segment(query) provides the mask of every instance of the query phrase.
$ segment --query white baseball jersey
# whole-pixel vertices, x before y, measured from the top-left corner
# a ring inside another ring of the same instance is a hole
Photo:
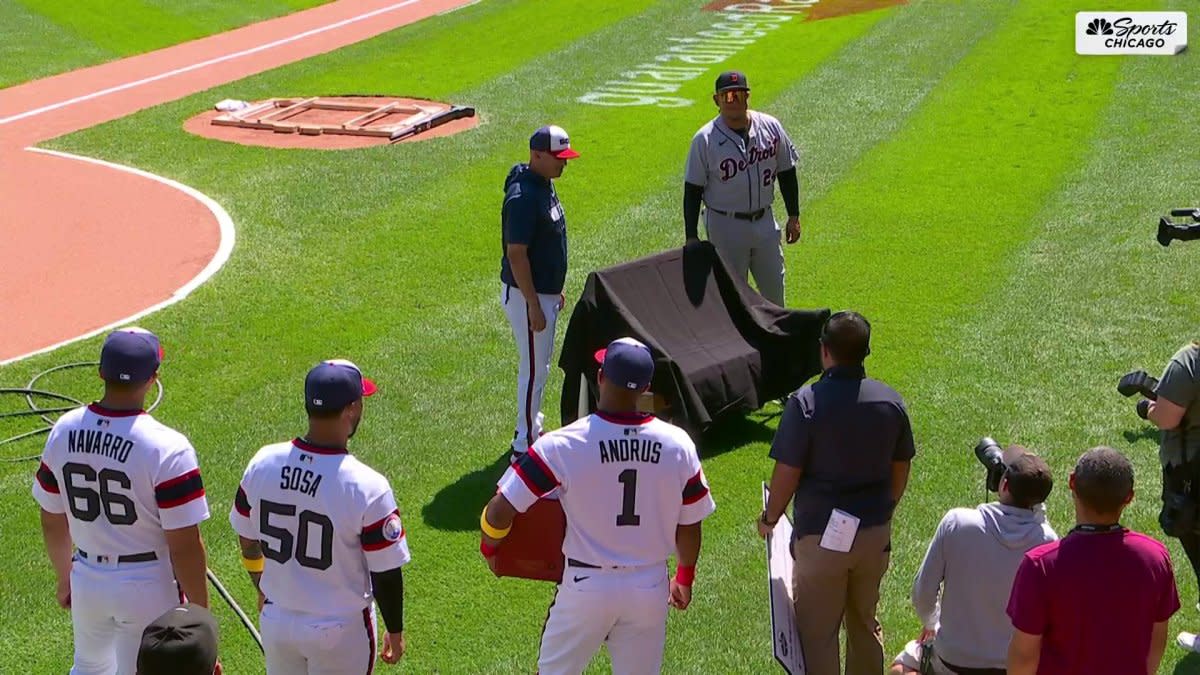
[[[359,612],[370,605],[373,596],[369,572],[384,572],[408,563],[410,555],[399,512],[387,479],[343,449],[321,448],[300,439],[264,447],[252,458],[240,483],[229,518],[235,531],[243,537],[260,541],[266,559],[260,585],[265,596],[273,603],[290,610],[321,615],[339,615]]]
[[[35,499],[47,512],[67,514],[71,537],[76,547],[90,556],[116,557],[155,553],[161,561],[169,562],[164,531],[196,525],[208,518],[209,512],[196,454],[186,437],[141,411],[111,411],[93,403],[62,415],[50,431],[32,489]]]
[[[747,213],[770,207],[774,199],[774,185],[777,174],[797,166],[798,152],[777,118],[764,113],[749,110],[749,125],[746,139],[726,125],[719,115],[701,128],[693,137],[685,167],[685,181],[704,187],[703,200],[708,207],[722,211]]]
[[[675,550],[676,526],[698,523],[716,510],[693,443],[684,430],[649,415],[611,415],[595,413],[541,437],[525,455],[506,471],[499,483],[499,490],[518,511],[524,512],[540,498],[557,491],[568,523],[562,551],[566,557],[592,565],[631,567],[664,563]]]

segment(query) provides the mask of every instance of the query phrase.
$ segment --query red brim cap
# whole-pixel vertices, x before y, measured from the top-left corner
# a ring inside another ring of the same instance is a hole
[[[553,154],[553,156],[559,159],[572,159],[580,157],[580,153],[578,153],[575,149],[567,148],[563,150]]]
[[[377,392],[377,386],[374,381],[365,377],[362,377],[362,394],[365,398],[371,396]]]
[[[597,363],[598,364],[602,365],[606,354],[607,348],[603,348],[598,350],[594,353],[594,357]]]

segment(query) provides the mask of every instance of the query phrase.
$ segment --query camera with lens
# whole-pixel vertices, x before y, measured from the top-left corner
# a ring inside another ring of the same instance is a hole
[[[1118,392],[1125,397],[1129,397],[1140,394],[1143,398],[1138,401],[1136,408],[1137,415],[1144,420],[1148,419],[1150,402],[1157,399],[1157,388],[1160,380],[1151,376],[1143,370],[1137,370],[1123,375],[1117,386]]]
[[[1167,247],[1172,240],[1186,241],[1200,239],[1200,207],[1170,209],[1170,216],[1161,216],[1159,221],[1156,239],[1161,246]],[[1183,218],[1179,221],[1173,220],[1176,218]]]
[[[991,492],[998,492],[1001,480],[1006,470],[1003,460],[1003,453],[999,444],[992,437],[984,437],[977,444],[974,449],[975,456],[986,469],[986,489]]]

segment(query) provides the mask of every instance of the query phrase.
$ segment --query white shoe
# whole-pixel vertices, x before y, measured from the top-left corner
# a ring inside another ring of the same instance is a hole
[[[1200,652],[1200,641],[1195,633],[1185,632],[1180,632],[1177,638],[1177,643],[1183,648],[1195,652]]]

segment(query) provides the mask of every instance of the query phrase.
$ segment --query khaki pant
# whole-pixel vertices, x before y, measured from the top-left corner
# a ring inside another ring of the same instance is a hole
[[[793,543],[795,563],[793,573],[794,606],[807,672],[817,675],[835,675],[840,673],[839,630],[844,622],[847,634],[846,675],[879,675],[884,669],[882,630],[876,616],[880,585],[890,561],[890,524],[860,529],[850,551],[845,553],[820,548],[820,535],[803,536]]]

